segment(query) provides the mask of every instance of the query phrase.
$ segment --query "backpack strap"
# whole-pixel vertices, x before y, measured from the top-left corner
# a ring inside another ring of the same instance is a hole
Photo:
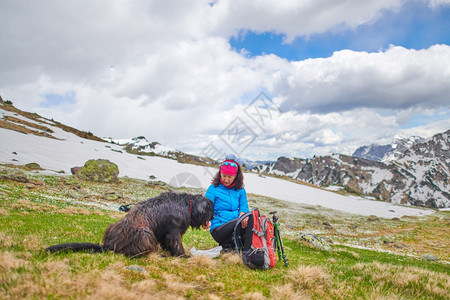
[[[238,227],[245,218],[251,216],[253,212],[249,212],[244,214],[240,217],[239,217],[234,228],[234,232],[233,230],[234,236],[235,246],[238,253],[240,253],[240,252],[243,247],[242,239],[241,235],[237,233],[237,231]]]

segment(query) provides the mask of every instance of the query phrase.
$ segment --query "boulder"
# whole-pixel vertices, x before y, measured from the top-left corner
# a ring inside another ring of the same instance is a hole
[[[379,221],[379,218],[378,217],[374,215],[370,215],[367,219],[367,221],[372,222]]]
[[[25,167],[31,170],[41,170],[41,166],[37,163],[31,162],[33,163],[29,163],[25,165]]]
[[[103,183],[117,183],[118,181],[119,170],[116,164],[104,159],[99,159],[95,160],[91,160],[87,161],[83,167],[78,170],[75,174],[77,178],[82,180]]]
[[[83,167],[75,166],[77,167],[73,167],[69,170],[71,170],[72,175],[74,175]]]

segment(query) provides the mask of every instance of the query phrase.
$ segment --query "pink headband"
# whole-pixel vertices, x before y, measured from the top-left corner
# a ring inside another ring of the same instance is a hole
[[[237,163],[236,163],[233,161],[227,160],[223,162],[220,169],[221,173],[228,175],[235,176],[237,175],[238,169]]]

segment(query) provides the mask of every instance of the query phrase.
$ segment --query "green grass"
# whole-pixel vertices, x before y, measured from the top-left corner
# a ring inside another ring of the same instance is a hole
[[[445,213],[425,219],[386,220],[370,223],[359,217],[335,214],[327,210],[315,210],[310,207],[294,207],[287,203],[249,194],[250,205],[259,207],[261,211],[278,210],[282,226],[283,241],[290,264],[287,268],[279,261],[274,269],[264,271],[252,270],[244,266],[237,255],[227,254],[215,259],[205,257],[175,258],[161,251],[145,257],[131,259],[125,256],[113,253],[70,252],[51,254],[43,250],[50,245],[68,242],[101,242],[103,233],[107,226],[120,218],[125,214],[113,209],[122,203],[142,200],[157,194],[166,189],[163,185],[154,186],[143,181],[124,179],[121,184],[113,185],[92,184],[78,181],[69,176],[62,177],[44,176],[27,173],[32,185],[0,178],[0,299],[83,299],[87,298],[138,299],[169,299],[177,298],[200,299],[425,299],[447,299],[450,294],[450,265],[444,261],[429,261],[422,259],[418,253],[405,255],[400,249],[397,254],[394,249],[378,249],[377,241],[367,244],[370,239],[389,230],[406,228],[408,231],[397,231],[388,238],[417,246],[422,236],[436,242],[437,252],[449,247],[446,236],[436,241],[436,236],[430,233],[437,230],[441,233],[448,229],[449,214]],[[190,230],[182,237],[186,251],[193,247],[203,250],[217,246],[207,230]],[[333,242],[331,252],[320,250],[297,238],[299,232],[309,231],[314,228],[323,232],[322,236]],[[105,204],[104,193],[113,190],[125,196],[112,204],[109,209],[92,206],[92,202]],[[85,198],[71,199],[67,192],[75,187],[84,190]],[[330,231],[319,230],[323,221],[332,222],[334,229]],[[359,245],[358,249],[341,243],[344,235],[346,240]],[[140,266],[144,271],[129,270],[128,266]],[[371,237],[364,236],[368,231]]]

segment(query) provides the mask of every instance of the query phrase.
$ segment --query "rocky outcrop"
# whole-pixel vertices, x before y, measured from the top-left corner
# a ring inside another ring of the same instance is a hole
[[[331,185],[337,185],[360,194],[374,197],[379,200],[402,204],[435,208],[450,207],[450,130],[420,143],[416,143],[404,151],[399,159],[390,163],[384,163],[356,157],[336,154],[328,156],[318,156],[311,159],[304,159],[280,157],[275,163],[265,164],[254,169],[258,172],[289,176],[318,186],[325,187]]]
[[[9,180],[24,183],[29,183],[30,181],[27,176],[24,172],[18,169],[5,169],[1,168],[0,171],[0,179],[7,180]]]
[[[75,166],[77,167],[73,167],[69,170],[71,170],[72,175],[74,175],[83,167]]]
[[[117,165],[113,163],[108,160],[100,159],[95,160],[91,160],[87,161],[83,167],[78,170],[75,174],[76,177],[82,180],[89,181],[104,183],[117,183],[118,181],[119,170]]]

